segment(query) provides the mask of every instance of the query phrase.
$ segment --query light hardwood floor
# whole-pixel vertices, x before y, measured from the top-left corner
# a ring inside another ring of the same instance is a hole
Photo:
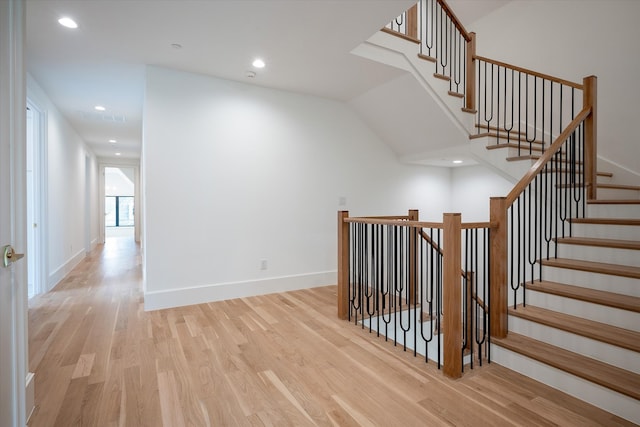
[[[128,239],[114,239],[99,247],[51,292],[30,301],[29,318],[30,369],[36,374],[36,408],[29,423],[30,427],[49,426],[433,426],[445,425],[548,426],[631,425],[623,420],[494,364],[469,371],[459,380],[447,380],[433,363],[429,364],[396,346],[336,317],[336,286],[148,312],[143,311],[139,249]]]

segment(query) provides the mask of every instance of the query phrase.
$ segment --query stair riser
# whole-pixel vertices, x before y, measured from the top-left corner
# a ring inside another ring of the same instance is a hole
[[[561,268],[547,266],[543,266],[543,279],[555,282],[571,284],[578,284],[582,287],[638,297],[640,297],[640,279],[609,275],[583,271]]]
[[[636,352],[571,333],[517,317],[509,316],[509,331],[530,337],[537,340],[604,362],[635,373],[640,373],[640,364],[637,362],[640,355]]]
[[[572,226],[573,236],[580,237],[588,237],[614,239],[619,239],[640,241],[640,226],[628,226],[601,224],[573,224]]]
[[[613,189],[609,188],[598,188],[597,193],[598,199],[603,199],[607,200],[616,199],[640,199],[640,191],[636,190]]]
[[[604,176],[598,175],[597,178],[597,183],[607,184],[611,184],[613,182],[613,178],[609,176]]]
[[[640,401],[592,383],[583,379],[498,346],[492,345],[492,361],[568,394],[637,424],[640,424]]]
[[[640,257],[640,250],[625,249],[601,247],[567,244],[561,244],[558,244],[558,255],[563,258],[568,258],[572,259],[598,262],[632,266],[637,264]]]
[[[587,217],[598,218],[640,218],[640,204],[625,205],[623,204],[612,205],[604,204],[587,204]]]
[[[601,224],[573,224],[571,228],[575,237],[593,237],[605,239],[614,239],[640,241],[640,226],[636,225],[623,225]]]
[[[640,332],[640,313],[610,307],[556,295],[530,290],[527,294],[527,305],[531,305],[548,309],[570,315],[584,318],[598,322]]]

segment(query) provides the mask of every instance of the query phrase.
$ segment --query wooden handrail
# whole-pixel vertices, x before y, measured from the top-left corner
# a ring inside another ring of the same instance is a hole
[[[410,216],[406,215],[391,215],[387,216],[377,216],[361,217],[359,218],[378,219],[399,220],[410,220],[411,218]]]
[[[461,226],[462,229],[473,229],[486,228],[490,228],[492,223],[488,222],[470,222],[468,223],[462,223]]]
[[[383,225],[391,225],[406,226],[418,228],[431,228],[444,229],[444,223],[418,221],[406,219],[406,216],[373,216],[371,217],[348,217],[344,219],[344,222],[349,223],[363,223]],[[491,222],[470,222],[461,224],[461,229],[491,228]]]
[[[454,24],[463,37],[467,42],[471,40],[471,37],[455,14],[447,4],[446,0],[437,0],[438,4],[439,4]]]
[[[437,228],[441,229],[444,227],[443,223],[429,222],[406,220],[399,221],[397,220],[382,219],[367,217],[350,217],[345,219],[345,222],[350,223],[362,223],[384,225],[389,225],[406,226],[420,228],[418,227],[427,228]]]
[[[581,90],[584,88],[582,84],[562,79],[542,73],[496,60],[476,55],[474,55],[474,60],[478,60],[483,61],[496,65],[511,69],[548,80]]]
[[[554,142],[543,154],[516,185],[506,197],[506,206],[509,207],[520,195],[533,180],[547,163],[552,159],[555,154],[562,146],[572,133],[577,129],[581,122],[585,120],[591,113],[591,108],[587,107],[582,110],[570,123]]]
[[[421,237],[438,252],[438,254],[442,255],[443,253],[442,249],[438,246],[424,230],[421,230],[420,233]]]

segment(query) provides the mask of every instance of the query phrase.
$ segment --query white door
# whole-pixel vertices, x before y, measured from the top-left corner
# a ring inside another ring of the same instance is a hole
[[[0,426],[24,426],[26,422],[25,384],[27,372],[26,297],[26,264],[24,260],[12,261],[18,257],[3,250],[8,245],[12,245],[16,252],[24,253],[26,242],[26,222],[25,123],[26,114],[25,77],[23,58],[24,34],[25,27],[24,0],[1,0],[0,5]],[[4,266],[6,258],[8,266]]]

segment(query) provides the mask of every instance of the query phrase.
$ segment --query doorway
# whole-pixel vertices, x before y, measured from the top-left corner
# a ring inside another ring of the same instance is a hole
[[[122,166],[120,167],[105,167],[104,172],[104,180],[105,184],[104,191],[104,234],[106,243],[114,239],[135,239],[135,212],[136,208],[135,197],[135,168]]]
[[[44,158],[44,114],[31,100],[27,99],[26,122],[26,170],[27,240],[26,255],[28,274],[28,299],[46,291],[44,228],[43,205],[44,207],[44,178],[46,174]]]

